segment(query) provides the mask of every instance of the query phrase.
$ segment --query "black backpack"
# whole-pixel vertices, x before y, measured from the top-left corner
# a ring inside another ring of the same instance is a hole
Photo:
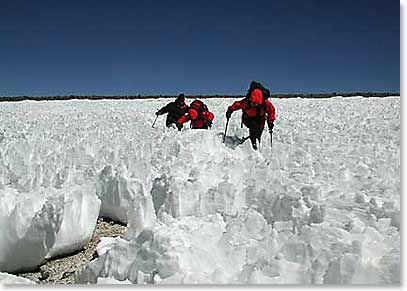
[[[250,98],[250,96],[254,89],[260,89],[262,92],[263,97],[263,101],[264,101],[270,98],[270,91],[259,82],[255,81],[252,81],[250,84],[248,91],[246,95],[246,98]]]

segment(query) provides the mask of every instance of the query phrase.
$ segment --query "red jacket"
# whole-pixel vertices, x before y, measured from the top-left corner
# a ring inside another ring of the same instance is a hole
[[[202,112],[200,116],[198,111],[192,108],[190,108],[187,114],[183,116],[178,119],[178,123],[183,124],[190,120],[191,120],[191,127],[194,129],[207,129],[209,125],[213,120],[214,118],[214,114],[208,111]]]
[[[263,104],[257,107],[251,106],[248,99],[244,99],[239,101],[235,101],[232,105],[228,107],[228,110],[235,111],[240,109],[243,111],[242,120],[245,125],[249,127],[255,126],[259,128],[264,128],[266,117],[268,122],[269,123],[273,122],[276,118],[276,111],[274,106],[269,100],[265,100]]]

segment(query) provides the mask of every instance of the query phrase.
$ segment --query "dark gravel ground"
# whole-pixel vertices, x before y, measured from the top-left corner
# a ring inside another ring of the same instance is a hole
[[[38,284],[74,284],[74,274],[93,259],[96,257],[96,247],[100,240],[100,237],[112,237],[123,236],[127,230],[127,227],[99,217],[93,237],[83,249],[77,253],[64,257],[49,260],[39,267],[37,271],[28,273],[21,273],[16,275],[32,280]]]

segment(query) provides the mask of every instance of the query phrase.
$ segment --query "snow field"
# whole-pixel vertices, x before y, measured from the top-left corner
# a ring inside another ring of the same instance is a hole
[[[249,141],[238,146],[239,139],[247,135],[247,130],[240,128],[240,113],[234,113],[230,122],[225,146],[221,141],[225,123],[224,114],[231,99],[207,100],[208,108],[215,113],[213,130],[191,130],[187,128],[181,132],[164,128],[164,117],[159,117],[155,128],[151,128],[156,110],[169,100],[32,102],[6,103],[0,107],[0,223],[6,235],[0,238],[0,271],[10,272],[37,267],[45,257],[65,254],[80,248],[91,235],[98,215],[128,223],[129,229],[126,239],[113,240],[100,256],[77,274],[77,283],[94,283],[115,280],[137,283],[185,283],[358,284],[394,284],[400,282],[400,132],[399,98],[334,98],[323,100],[286,99],[272,100],[278,112],[271,150],[267,128],[264,133],[260,152],[252,151]],[[28,262],[21,254],[35,254]]]

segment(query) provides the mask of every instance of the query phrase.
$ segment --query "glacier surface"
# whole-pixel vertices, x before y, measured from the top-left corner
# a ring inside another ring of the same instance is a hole
[[[241,139],[247,135],[247,130],[240,127],[240,113],[235,113],[230,121],[226,143],[222,145],[222,135],[225,125],[224,112],[232,99],[211,99],[206,102],[215,116],[213,130],[191,130],[185,127],[182,132],[164,127],[164,117],[159,118],[155,128],[151,127],[156,110],[169,101],[164,99],[131,101],[123,100],[3,103],[0,109],[0,228],[3,234],[0,238],[0,271],[11,272],[34,268],[46,258],[65,254],[80,249],[92,234],[98,214],[128,224],[128,232],[124,238],[103,239],[97,250],[99,256],[76,274],[77,283],[127,282],[142,284],[239,283],[248,284],[400,284],[400,98],[335,98],[327,99],[272,99],[278,112],[271,149],[267,129],[264,133],[260,151],[253,151],[248,141],[240,145]]]

